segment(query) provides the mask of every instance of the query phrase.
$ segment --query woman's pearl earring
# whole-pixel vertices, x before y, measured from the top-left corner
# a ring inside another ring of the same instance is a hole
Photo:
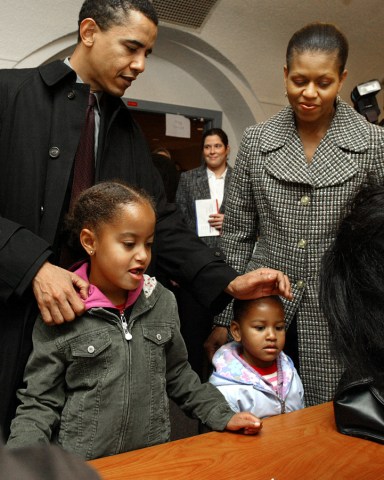
[[[93,250],[90,250],[89,253],[90,256],[92,256],[94,252]]]

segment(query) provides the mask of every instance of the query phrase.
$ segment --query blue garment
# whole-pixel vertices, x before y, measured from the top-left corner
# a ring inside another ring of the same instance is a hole
[[[278,391],[275,391],[270,383],[266,381],[263,377],[244,360],[240,356],[242,345],[234,341],[221,347],[215,354],[213,358],[214,371],[208,381],[216,386],[225,397],[232,409],[236,412],[249,411],[259,418],[263,418],[304,408],[304,392],[302,383],[292,361],[288,356],[281,352],[277,359],[278,377]]]

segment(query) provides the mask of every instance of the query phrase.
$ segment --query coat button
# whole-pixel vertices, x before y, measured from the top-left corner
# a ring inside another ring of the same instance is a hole
[[[87,349],[88,353],[93,354],[95,351],[95,347],[93,345],[89,345]]]
[[[310,197],[306,195],[305,195],[301,197],[300,202],[303,206],[305,206],[309,205],[310,201]]]
[[[303,280],[298,280],[296,283],[296,287],[299,289],[301,289],[305,287],[305,281]]]
[[[307,244],[307,240],[303,239],[300,239],[297,245],[299,248],[303,249],[305,248]]]
[[[49,155],[51,158],[55,158],[59,157],[60,153],[60,149],[57,147],[51,147],[49,150]]]
[[[67,98],[71,100],[75,98],[76,95],[74,91],[70,91],[69,93],[68,91]]]
[[[160,341],[162,337],[161,334],[158,333],[156,336],[157,340],[159,340]]]

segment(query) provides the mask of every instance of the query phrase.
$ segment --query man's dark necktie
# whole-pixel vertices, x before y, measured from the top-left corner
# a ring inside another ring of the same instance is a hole
[[[95,135],[95,115],[94,108],[96,101],[95,95],[89,93],[88,106],[86,112],[86,118],[75,157],[74,164],[73,179],[69,210],[71,211],[76,200],[81,192],[87,188],[91,187],[94,183],[95,177],[95,157],[94,153]]]
[[[95,115],[94,108],[96,101],[95,95],[90,93],[89,96],[85,123],[80,138],[74,161],[72,186],[69,207],[69,212],[72,212],[75,202],[82,191],[94,184],[95,174],[95,157],[94,153],[95,135]],[[67,242],[68,232],[63,232],[60,245],[59,265],[66,269],[78,259],[76,254],[68,247]]]

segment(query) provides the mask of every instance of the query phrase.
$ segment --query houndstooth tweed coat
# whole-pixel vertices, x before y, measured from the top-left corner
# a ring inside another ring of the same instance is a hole
[[[318,146],[311,163],[307,163],[302,144],[295,127],[293,110],[288,106],[266,122],[247,128],[244,133],[236,161],[227,198],[225,219],[220,243],[229,264],[241,273],[264,266],[282,270],[289,276],[293,289],[294,300],[285,302],[287,325],[297,315],[300,372],[305,390],[306,406],[331,400],[342,370],[330,354],[328,342],[328,326],[318,306],[318,274],[322,255],[334,238],[341,219],[346,213],[349,201],[369,180],[384,184],[384,128],[371,124],[344,102],[340,101],[330,128]],[[228,325],[231,318],[231,306],[214,320],[217,325]]]
[[[176,195],[176,203],[180,208],[183,217],[190,229],[196,232],[196,219],[195,200],[206,199],[210,199],[211,197],[206,164],[199,167],[181,174]],[[222,203],[219,212],[223,214],[225,213],[225,209],[227,193],[232,171],[232,167],[227,164],[227,169],[224,184],[224,194]],[[209,247],[217,247],[219,240],[219,236],[212,236],[210,237],[202,237],[202,239]]]

